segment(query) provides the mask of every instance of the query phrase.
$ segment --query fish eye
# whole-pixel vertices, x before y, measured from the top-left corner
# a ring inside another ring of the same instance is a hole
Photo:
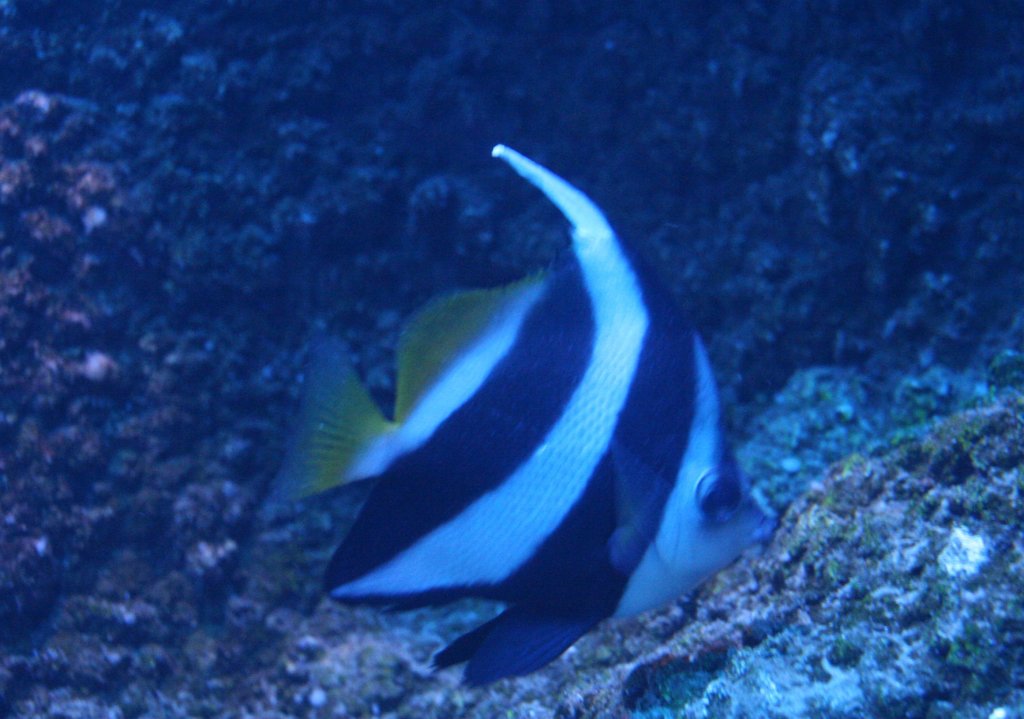
[[[708,519],[715,522],[726,522],[739,506],[742,499],[742,491],[740,479],[738,473],[735,469],[720,466],[707,471],[698,482],[696,490],[696,500],[701,513]]]

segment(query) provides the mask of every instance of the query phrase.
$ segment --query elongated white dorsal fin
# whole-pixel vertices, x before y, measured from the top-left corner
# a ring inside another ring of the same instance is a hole
[[[500,144],[493,147],[492,156],[506,161],[517,173],[544,193],[560,210],[573,227],[574,250],[579,254],[602,253],[616,245],[615,233],[599,208],[584,194],[557,175],[513,149]]]

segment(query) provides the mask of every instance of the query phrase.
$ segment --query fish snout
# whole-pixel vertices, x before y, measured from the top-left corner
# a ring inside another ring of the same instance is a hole
[[[759,517],[755,520],[755,524],[751,536],[752,542],[763,544],[769,543],[778,525],[778,516],[771,512],[766,511],[755,505],[754,511],[758,513]]]

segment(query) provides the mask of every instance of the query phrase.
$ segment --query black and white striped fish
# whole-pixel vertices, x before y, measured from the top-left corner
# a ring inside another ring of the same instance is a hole
[[[606,617],[632,615],[673,600],[734,559],[750,542],[768,535],[772,523],[758,507],[723,438],[719,402],[707,355],[699,337],[678,313],[669,294],[631,260],[600,210],[572,185],[508,147],[498,146],[492,151],[543,192],[572,224],[573,255],[563,267],[504,288],[457,293],[429,304],[409,324],[400,342],[394,421],[385,418],[337,350],[324,353],[311,370],[301,424],[281,477],[284,490],[296,497],[368,477],[377,483],[326,571],[326,587],[332,598],[344,603],[372,603],[408,608],[476,595],[509,603],[504,613],[453,642],[434,658],[438,668],[466,661],[465,679],[473,685],[534,671],[560,655],[581,636]]]

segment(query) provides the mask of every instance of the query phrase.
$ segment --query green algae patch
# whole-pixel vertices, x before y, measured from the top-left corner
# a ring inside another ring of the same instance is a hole
[[[709,685],[726,666],[729,657],[724,653],[711,652],[692,659],[669,659],[641,666],[630,674],[623,687],[623,704],[632,711],[645,711],[656,707],[669,709],[682,707],[701,698]]]
[[[988,368],[988,373],[992,383],[998,387],[1010,387],[1020,390],[1024,390],[1024,354],[1014,349],[1006,348],[996,354],[990,362]]]
[[[864,653],[865,648],[844,635],[840,635],[835,640],[829,649],[827,657],[830,662],[835,665],[846,668],[855,666],[860,660]]]

